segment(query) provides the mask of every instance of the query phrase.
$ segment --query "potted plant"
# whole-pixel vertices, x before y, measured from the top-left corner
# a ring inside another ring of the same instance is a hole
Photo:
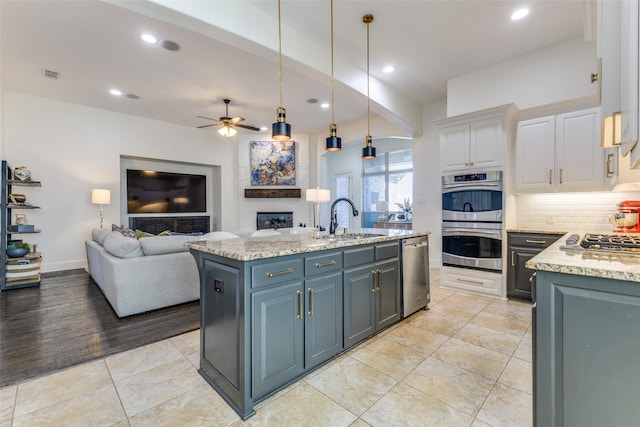
[[[411,221],[412,206],[410,200],[406,197],[401,205],[401,203],[396,203],[401,209],[404,213],[405,219],[407,221]]]
[[[8,257],[16,258],[24,256],[30,252],[30,248],[29,244],[25,243],[8,243],[6,251]]]

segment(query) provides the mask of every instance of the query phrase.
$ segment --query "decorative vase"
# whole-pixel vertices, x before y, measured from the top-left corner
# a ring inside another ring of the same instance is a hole
[[[31,174],[30,170],[27,169],[26,166],[19,166],[14,169],[14,179],[16,179],[22,181],[29,181],[31,178]]]

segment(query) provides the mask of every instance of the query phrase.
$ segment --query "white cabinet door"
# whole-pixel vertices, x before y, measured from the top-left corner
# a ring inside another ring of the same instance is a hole
[[[600,144],[600,110],[596,108],[523,121],[518,123],[515,150],[515,190],[521,192],[545,192],[592,191],[605,189],[605,154]],[[608,172],[611,173],[615,165],[611,164]],[[616,178],[612,176],[608,179]]]
[[[469,132],[470,138],[470,145],[469,166],[472,168],[483,168],[498,167],[503,165],[504,149],[501,120],[491,119],[483,121],[471,123]]]
[[[536,190],[545,192],[554,190],[555,128],[555,116],[548,116],[519,122],[517,129],[515,157],[515,186],[517,190],[531,191]]]
[[[600,114],[599,109],[590,109],[571,113],[561,114],[556,117],[556,171],[557,187],[559,191],[586,190],[591,189],[596,190],[604,188],[604,152],[600,144]]]
[[[469,168],[469,125],[460,125],[443,128],[440,133],[441,166],[442,171],[461,170]]]

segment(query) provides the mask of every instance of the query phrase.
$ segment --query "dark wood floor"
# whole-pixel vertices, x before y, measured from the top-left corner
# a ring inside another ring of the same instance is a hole
[[[8,385],[87,361],[151,343],[199,328],[199,302],[193,302],[119,319],[101,292],[84,269],[44,274],[40,287],[4,291],[0,293],[0,386]]]

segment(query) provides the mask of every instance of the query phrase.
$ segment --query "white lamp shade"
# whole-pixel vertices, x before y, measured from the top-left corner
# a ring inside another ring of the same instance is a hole
[[[110,190],[104,189],[92,189],[91,203],[96,204],[100,204],[104,205],[106,204],[110,204]]]
[[[326,202],[330,201],[330,190],[317,188],[315,189],[307,189],[306,194],[306,201],[311,202]]]

